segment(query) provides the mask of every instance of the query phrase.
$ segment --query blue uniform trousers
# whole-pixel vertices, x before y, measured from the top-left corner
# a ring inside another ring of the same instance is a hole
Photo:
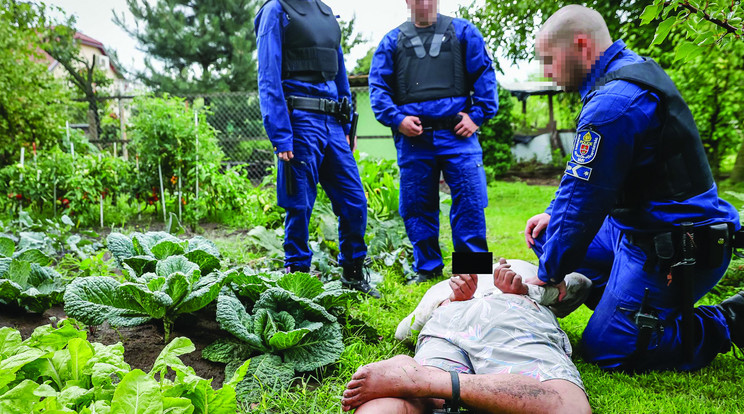
[[[487,252],[485,217],[484,209],[488,204],[485,174],[483,167],[481,152],[465,154],[442,150],[433,143],[433,133],[426,132],[418,137],[406,137],[400,134],[395,136],[400,174],[400,194],[399,209],[414,251],[414,272],[433,272],[440,271],[444,265],[439,244],[439,180],[441,171],[451,191],[452,201],[450,219],[454,249],[458,252]],[[449,141],[457,140],[452,133],[453,137]],[[443,131],[436,131],[441,135]]]
[[[293,150],[294,158],[290,162],[295,181],[295,191],[293,195],[286,194],[286,176],[283,166],[283,161],[279,161],[277,186],[278,204],[286,210],[284,247],[285,253],[285,266],[301,267],[309,267],[311,263],[312,253],[308,246],[308,226],[317,194],[317,186],[319,182],[331,201],[334,214],[339,217],[339,263],[342,265],[350,263],[355,259],[366,257],[366,247],[364,240],[367,218],[367,203],[357,166],[339,121],[333,116],[298,110],[294,110],[291,115],[291,122],[293,133]]]
[[[606,220],[591,243],[581,267],[576,271],[585,275],[594,282],[593,290],[586,304],[595,310],[582,336],[582,350],[584,359],[606,369],[695,370],[708,365],[718,353],[727,352],[730,348],[730,336],[725,318],[719,309],[713,306],[700,306],[695,309],[695,358],[691,361],[684,361],[681,337],[682,318],[680,310],[681,296],[681,281],[667,279],[667,273],[656,268],[649,272],[642,270],[647,256],[638,246],[630,244],[626,236],[610,222]],[[645,288],[649,289],[649,306],[659,315],[664,330],[653,334],[645,355],[630,365],[628,359],[636,349],[636,341],[639,330],[634,321],[634,315],[639,310]],[[698,300],[718,282],[725,272],[730,261],[730,253],[719,268],[695,268],[694,300]],[[545,231],[537,241],[534,251],[539,257],[542,253],[542,244],[545,240]]]

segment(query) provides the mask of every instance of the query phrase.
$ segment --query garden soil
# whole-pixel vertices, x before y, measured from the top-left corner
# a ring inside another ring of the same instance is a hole
[[[149,372],[155,360],[165,346],[162,323],[157,321],[135,327],[114,329],[106,323],[97,327],[89,327],[87,339],[91,342],[99,342],[106,345],[110,345],[122,342],[125,349],[124,359],[132,368]],[[207,379],[212,378],[212,388],[220,388],[224,380],[224,364],[216,363],[203,359],[200,354],[204,348],[225,334],[215,320],[214,310],[207,309],[180,317],[176,322],[171,337],[185,336],[194,343],[196,351],[179,357],[188,366],[193,367],[197,375]],[[63,308],[58,305],[41,314],[36,314],[0,307],[0,327],[13,327],[18,329],[24,339],[28,338],[36,327],[66,318]]]

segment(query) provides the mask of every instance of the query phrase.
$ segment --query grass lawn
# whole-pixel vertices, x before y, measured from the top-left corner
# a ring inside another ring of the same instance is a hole
[[[744,412],[744,362],[737,361],[731,354],[719,355],[710,367],[694,373],[677,373],[671,372],[636,375],[603,372],[593,366],[582,361],[579,352],[575,352],[575,361],[583,377],[593,410],[598,413],[733,413]],[[379,287],[384,297],[380,300],[367,300],[354,307],[355,316],[366,321],[377,329],[379,336],[355,334],[346,341],[346,349],[339,363],[317,374],[321,381],[311,377],[299,378],[290,392],[275,393],[266,389],[261,401],[245,408],[246,413],[340,413],[340,397],[345,385],[358,366],[401,354],[413,355],[413,349],[394,340],[393,335],[398,322],[411,312],[432,282],[416,286],[406,286],[399,272],[377,269],[385,274],[385,280]],[[529,186],[523,183],[494,182],[489,188],[489,205],[486,212],[490,248],[496,256],[521,259],[537,262],[525,244],[522,232],[527,218],[543,210],[553,195],[555,188],[546,186]],[[592,312],[583,306],[570,316],[561,320],[561,325],[569,335],[576,351],[581,333]],[[248,258],[240,239],[222,240],[220,247],[228,256],[234,254],[238,260]],[[443,212],[441,233],[446,255],[451,251],[448,219]],[[720,298],[704,298],[701,302],[716,303]]]

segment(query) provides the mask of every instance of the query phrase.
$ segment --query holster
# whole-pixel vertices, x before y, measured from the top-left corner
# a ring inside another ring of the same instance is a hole
[[[697,269],[709,269],[721,266],[732,248],[736,248],[735,244],[738,240],[739,248],[744,248],[744,230],[739,231],[738,239],[734,236],[732,223],[717,223],[712,225],[693,227],[692,232],[694,236],[694,251]],[[657,266],[661,272],[665,274],[669,272],[672,265],[682,260],[682,234],[680,228],[669,231],[650,234],[628,234],[627,237],[629,242],[643,250],[647,257],[642,270],[652,273]]]
[[[734,233],[732,244],[733,254],[740,258],[744,258],[744,253],[740,252],[739,249],[744,249],[744,227]]]

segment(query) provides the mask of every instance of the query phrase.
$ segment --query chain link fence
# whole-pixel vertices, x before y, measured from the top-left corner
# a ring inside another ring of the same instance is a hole
[[[207,121],[217,132],[219,145],[225,155],[223,163],[226,168],[238,165],[248,165],[243,171],[253,180],[261,179],[275,163],[275,157],[272,146],[263,127],[262,116],[257,92],[227,92],[196,95],[184,97],[191,102],[201,100],[208,109]],[[132,114],[134,96],[113,96],[102,98],[99,107],[101,130],[96,138],[89,129],[90,120],[86,118],[86,113],[83,109],[70,122],[71,127],[84,130],[89,137],[89,142],[101,150],[105,150],[126,158],[130,141],[127,132],[127,123]],[[352,94],[355,107],[358,101],[369,107],[368,91],[366,87],[353,89]],[[363,127],[358,132],[359,138],[383,138],[371,132],[365,132]],[[369,121],[367,111],[361,111],[362,123]],[[371,122],[376,122],[372,116]]]
[[[265,175],[268,168],[274,165],[275,159],[272,146],[263,127],[261,111],[257,92],[231,92],[229,93],[215,93],[186,97],[191,101],[201,99],[208,108],[207,121],[217,132],[218,142],[225,155],[224,165],[228,167],[243,164],[247,165],[245,171],[250,179],[260,179]]]

